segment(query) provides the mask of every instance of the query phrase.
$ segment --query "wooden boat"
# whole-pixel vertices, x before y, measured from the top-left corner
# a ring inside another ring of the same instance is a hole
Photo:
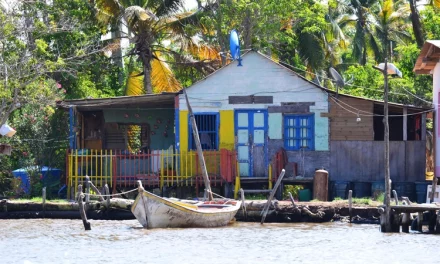
[[[150,229],[155,228],[173,228],[196,227],[218,227],[228,225],[234,218],[242,202],[228,199],[218,199],[210,201],[199,202],[195,201],[181,200],[170,198],[163,198],[144,190],[141,186],[140,191],[131,209],[132,212],[143,227]]]

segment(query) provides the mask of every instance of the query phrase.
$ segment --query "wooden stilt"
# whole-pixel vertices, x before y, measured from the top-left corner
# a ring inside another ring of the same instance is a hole
[[[45,211],[46,199],[46,188],[45,186],[42,190],[42,202],[43,214],[43,218],[45,217],[45,213],[46,209]]]
[[[85,199],[86,207],[87,205],[90,201],[90,181],[89,176],[85,176],[85,192],[86,194]]]
[[[440,210],[438,210],[437,214],[436,223],[435,232],[438,234],[440,234]]]
[[[418,212],[417,230],[420,232],[422,232],[423,220],[423,212]]]
[[[288,192],[290,199],[292,203],[293,207],[296,207],[296,205],[292,195],[290,192]]]
[[[280,174],[274,187],[271,192],[268,200],[265,207],[263,209],[262,214],[261,224],[265,223],[264,222],[268,211],[272,200],[283,178],[285,174],[285,169],[282,169],[281,173]]]
[[[111,197],[107,195],[110,195],[109,188],[107,184],[105,184],[104,189],[105,189],[106,201],[107,211],[110,207],[110,201]]]
[[[348,196],[349,208],[349,221],[351,224],[352,218],[352,190],[349,190]]]
[[[394,198],[395,198],[395,203],[397,206],[399,202],[397,192],[394,190],[392,190]]]
[[[246,221],[247,218],[247,213],[245,201],[244,191],[241,187],[240,191],[242,204],[243,216]]]
[[[409,233],[409,228],[411,220],[411,218],[410,213],[405,213],[403,214],[402,223],[402,232]]]
[[[83,223],[85,230],[91,230],[91,226],[87,219],[86,213],[85,212],[85,208],[83,200],[84,195],[82,191],[82,185],[79,185],[78,188],[78,200],[79,210]]]

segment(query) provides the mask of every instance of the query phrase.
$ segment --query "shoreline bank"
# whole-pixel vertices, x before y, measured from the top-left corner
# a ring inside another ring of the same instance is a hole
[[[344,201],[322,202],[299,202],[294,205],[289,201],[274,201],[270,207],[265,222],[268,223],[305,222],[314,222],[349,221],[349,210],[348,203]],[[57,203],[53,202],[46,202],[45,204],[38,202],[14,200],[0,200],[0,219],[25,219],[38,218],[61,219],[81,219],[78,204],[74,202]],[[123,199],[112,199],[108,209],[106,202],[91,201],[87,206],[87,215],[88,219],[99,220],[128,220],[135,219],[130,210],[133,200]],[[352,207],[352,223],[365,223],[378,224],[380,215],[377,209],[377,205],[363,205],[357,205]],[[245,202],[246,210],[240,209],[236,216],[236,221],[249,222],[257,222],[261,221],[261,212],[266,200],[250,200]]]

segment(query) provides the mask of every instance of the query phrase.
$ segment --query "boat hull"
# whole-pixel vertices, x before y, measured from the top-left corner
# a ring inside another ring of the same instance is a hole
[[[234,218],[241,204],[241,201],[234,201],[234,205],[222,207],[211,207],[205,205],[201,207],[199,206],[171,200],[160,197],[146,191],[141,192],[143,193],[139,193],[131,209],[133,213],[143,227],[151,229],[154,228],[174,228],[197,227],[218,227],[228,225]]]

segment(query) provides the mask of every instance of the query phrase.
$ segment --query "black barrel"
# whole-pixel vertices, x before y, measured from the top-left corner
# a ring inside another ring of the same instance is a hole
[[[427,192],[427,188],[430,183],[426,182],[415,182],[416,200],[416,202],[420,204],[422,203],[426,203]]]
[[[397,182],[393,183],[393,190],[396,190],[398,196],[400,197],[404,196],[408,197],[410,201],[415,201],[415,184],[412,182]]]
[[[369,182],[352,182],[353,193],[353,197],[360,198],[367,197],[371,197],[371,183]]]
[[[350,182],[348,181],[334,181],[333,184],[332,189],[333,199],[337,197],[344,199],[347,199],[348,191],[350,187]]]
[[[384,180],[380,180],[382,181],[376,181],[371,183],[371,194],[374,199],[375,199],[380,195],[384,193],[385,193],[385,184]]]

